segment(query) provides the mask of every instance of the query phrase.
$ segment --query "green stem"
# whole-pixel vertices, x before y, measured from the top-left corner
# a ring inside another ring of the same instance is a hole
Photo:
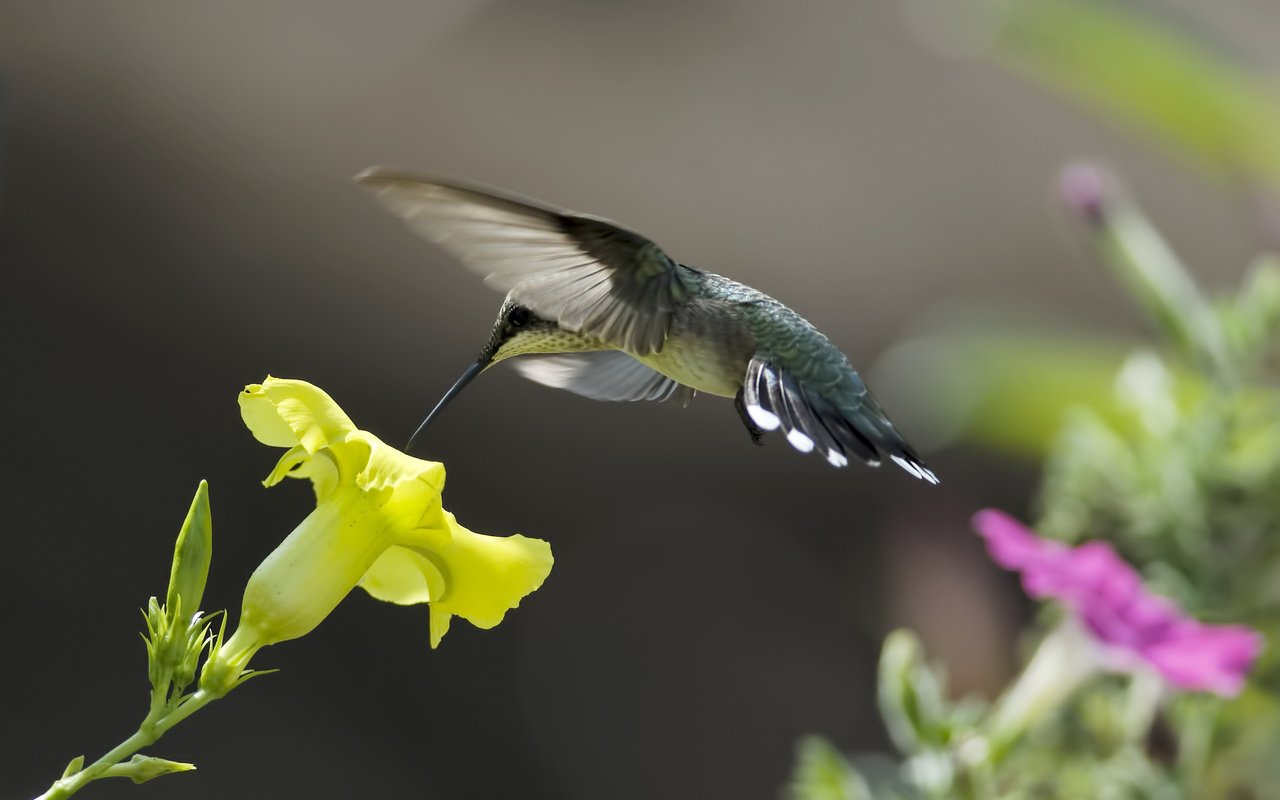
[[[1057,711],[1084,682],[1098,672],[1098,665],[1087,635],[1075,619],[1068,616],[1045,637],[1021,674],[997,701],[986,724],[986,732],[990,753],[990,764],[998,764],[1022,736],[1046,717]]]
[[[170,729],[218,697],[203,690],[198,690],[165,716],[158,716],[153,708],[136,732],[92,764],[76,773],[54,782],[48,791],[35,800],[60,800],[71,796],[90,782],[104,775],[108,769],[142,749],[154,743]]]
[[[148,713],[141,726],[140,730],[151,724],[162,715],[163,710],[167,707],[170,701],[168,694],[172,677],[172,670],[165,669],[161,674],[160,678],[153,686]]]
[[[1156,718],[1164,692],[1165,685],[1163,679],[1149,668],[1135,670],[1130,680],[1123,718],[1123,726],[1126,742],[1139,745],[1148,735]]]
[[[1107,217],[1108,223],[1098,230],[1098,243],[1103,256],[1116,272],[1119,279],[1154,318],[1159,326],[1203,368],[1224,385],[1233,385],[1235,370],[1221,323],[1187,269],[1163,237],[1136,206],[1122,199]]]
[[[1216,702],[1194,698],[1192,707],[1185,720],[1180,726],[1178,768],[1182,778],[1182,784],[1192,792],[1199,793],[1204,791],[1212,755],[1212,744],[1217,713],[1219,706]]]

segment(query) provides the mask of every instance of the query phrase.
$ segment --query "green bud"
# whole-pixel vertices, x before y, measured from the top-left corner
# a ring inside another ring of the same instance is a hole
[[[212,551],[211,519],[207,482],[201,481],[176,541],[167,595],[163,606],[152,596],[144,613],[147,629],[144,639],[147,645],[149,678],[153,687],[167,697],[172,690],[177,696],[193,681],[200,654],[206,645],[208,626],[199,609],[207,579]]]
[[[166,609],[160,605],[154,596],[148,599],[148,605],[143,614],[147,630],[142,636],[147,650],[148,662],[148,677],[153,687],[159,688],[162,683],[167,681],[168,662],[172,660],[169,654],[171,638],[171,630],[170,619]]]
[[[257,642],[247,642],[243,626],[229,638],[225,636],[227,617],[223,614],[218,633],[209,638],[209,655],[201,671],[199,683],[200,690],[216,697],[220,697],[252,678],[273,673],[277,670],[249,670],[247,663],[262,645]]]
[[[163,775],[179,772],[195,770],[195,764],[180,762],[137,754],[128,761],[113,765],[103,773],[103,777],[127,777],[137,785]]]
[[[72,759],[67,766],[62,776],[63,779],[67,778],[79,772],[83,769],[85,759],[83,754]]]
[[[195,678],[200,657],[207,647],[211,646],[210,623],[209,619],[198,612],[192,618],[185,632],[185,648],[178,661],[173,665],[172,682],[179,693],[190,685]]]
[[[945,746],[948,735],[948,710],[943,695],[941,680],[923,660],[923,647],[915,634],[907,630],[897,630],[886,638],[879,665],[879,705],[889,733],[900,751],[908,754],[931,748]]]
[[[205,587],[212,554],[211,516],[208,495],[208,483],[202,479],[198,488],[175,544],[170,580],[166,600],[166,606],[180,628],[185,628],[199,609]]]
[[[1231,378],[1234,370],[1222,325],[1187,269],[1157,229],[1152,225],[1113,175],[1097,164],[1081,162],[1067,166],[1062,175],[1061,190],[1067,204],[1089,222],[1099,256],[1112,270],[1117,279],[1167,336],[1199,365],[1221,378]]]
[[[235,686],[245,671],[247,663],[255,651],[230,657],[226,644],[225,632],[227,617],[223,614],[218,631],[213,637],[209,656],[201,670],[199,686],[201,690],[215,696],[223,696]]]

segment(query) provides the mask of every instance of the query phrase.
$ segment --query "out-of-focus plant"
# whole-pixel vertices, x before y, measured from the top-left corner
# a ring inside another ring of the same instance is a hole
[[[1079,332],[1035,330],[1016,323],[992,322],[992,317],[968,312],[962,320],[946,319],[947,333],[910,338],[892,347],[876,365],[875,386],[888,388],[900,416],[909,418],[914,440],[935,448],[958,440],[1029,459],[1042,459],[1053,445],[1066,412],[1081,405],[1091,408],[1110,425],[1123,431],[1133,425],[1133,417],[1115,398],[1113,383],[1133,344]],[[1170,365],[1171,391],[1188,398],[1203,389],[1203,381],[1193,371]],[[928,392],[921,384],[921,376],[928,376]]]
[[[1273,201],[1261,205],[1274,236],[1280,226],[1280,148],[1280,75],[1270,74],[1195,34],[1194,11],[1178,20],[1162,17],[1157,5],[1119,0],[910,0],[904,6],[926,41],[991,62],[1090,111],[1172,154],[1202,176],[1260,192]],[[1012,324],[994,328],[988,315],[971,328],[949,320],[944,334],[907,340],[881,360],[875,383],[900,397],[901,416],[923,444],[964,440],[1022,456],[1043,458],[1055,444],[1064,413],[1083,405],[1118,432],[1141,421],[1127,406],[1133,399],[1109,386],[1132,345],[1066,327],[1055,334],[1040,318],[1033,329]],[[1219,300],[1217,321],[1188,342],[1186,327],[1204,326],[1206,307],[1175,256],[1130,203],[1113,204],[1112,213],[1130,218],[1097,230],[1100,250],[1130,249],[1112,254],[1138,267],[1118,274],[1151,313],[1170,315],[1159,321],[1169,335],[1202,348],[1198,356],[1227,365],[1226,348],[1267,348],[1275,307],[1277,259],[1263,255],[1251,269],[1238,297]],[[1181,360],[1165,360],[1160,367],[1181,404],[1203,390],[1206,374]],[[1076,173],[1065,188],[1071,203],[1100,196],[1086,173]],[[1247,384],[1240,388],[1251,405],[1266,406],[1269,392]],[[931,375],[931,391],[920,391],[912,384],[920,373]],[[1274,349],[1259,362],[1273,367]],[[1170,295],[1151,299],[1150,288]],[[1152,362],[1134,359],[1135,370]],[[1082,215],[1097,211],[1077,205]],[[1141,269],[1162,274],[1142,277]]]
[[[546,579],[553,563],[548,543],[520,536],[495,537],[472,533],[441,507],[444,465],[407,456],[358,428],[326,393],[307,382],[270,378],[246,387],[239,398],[242,417],[254,436],[265,445],[288,448],[263,484],[271,487],[286,477],[310,479],[316,495],[317,507],[256,569],[247,584],[236,633],[225,637],[225,614],[216,634],[200,608],[212,554],[212,534],[207,485],[202,481],[175,546],[169,588],[163,604],[152,597],[144,614],[151,694],[149,710],[137,731],[91,765],[78,756],[38,800],[65,799],[100,777],[127,777],[138,783],[169,773],[195,769],[194,765],[138,754],[192,714],[262,672],[248,669],[248,662],[262,647],[303,636],[316,627],[358,585],[376,598],[398,604],[428,603],[431,647],[437,646],[455,615],[489,629]]]
[[[1064,171],[1062,189],[1067,206],[1086,222],[1097,253],[1152,321],[1165,346],[1138,349],[1118,363],[1109,398],[1076,393],[1077,405],[1061,412],[1058,433],[1047,454],[1037,534],[997,511],[982,512],[973,521],[997,564],[1019,572],[1028,595],[1047,602],[1029,639],[1037,643],[1023,670],[992,704],[948,698],[941,671],[927,663],[913,634],[901,630],[887,638],[881,659],[880,706],[900,760],[888,773],[873,760],[842,756],[827,742],[806,739],[791,790],[794,798],[1125,798],[1273,798],[1280,783],[1280,672],[1275,655],[1262,645],[1280,636],[1280,394],[1275,389],[1275,354],[1280,338],[1280,265],[1266,256],[1255,261],[1238,292],[1210,302],[1166,243],[1111,177],[1094,165],[1077,164]],[[1051,349],[1030,376],[1053,370]]]
[[[1242,64],[1232,63],[1226,55],[1129,4],[1107,0],[1024,0],[1007,4],[990,51],[1009,68],[1059,90],[1152,139],[1165,143],[1218,177],[1257,180],[1280,189],[1280,95],[1275,84]]]
[[[1071,99],[1176,154],[1212,178],[1257,183],[1280,191],[1280,88],[1275,79],[1194,36],[1189,28],[1157,17],[1150,4],[1110,0],[910,0],[915,15],[938,37],[951,39],[950,45],[983,56],[1011,71]]]

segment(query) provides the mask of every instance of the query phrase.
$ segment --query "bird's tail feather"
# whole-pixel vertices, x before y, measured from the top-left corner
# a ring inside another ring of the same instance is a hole
[[[842,408],[814,392],[806,391],[790,374],[758,358],[750,362],[744,384],[743,400],[749,415],[760,428],[767,430],[782,429],[791,445],[802,452],[820,451],[833,466],[844,467],[850,454],[873,466],[880,465],[882,453],[911,475],[934,484],[940,482],[935,474],[925,466],[869,393],[864,393],[853,408]]]
[[[904,470],[916,477],[933,484],[939,484],[939,479],[922,461],[913,449],[895,428],[869,393],[854,411],[845,413],[840,416],[850,428],[872,442],[877,450]]]

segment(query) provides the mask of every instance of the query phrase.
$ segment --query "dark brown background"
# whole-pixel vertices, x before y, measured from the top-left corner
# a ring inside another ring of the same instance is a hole
[[[795,306],[868,369],[929,310],[968,297],[1121,334],[1142,333],[1141,322],[1058,213],[1049,188],[1062,161],[1085,152],[1116,162],[1208,283],[1231,280],[1260,243],[1244,198],[1202,184],[1170,162],[989,66],[931,53],[894,2],[605,2],[546,0],[351,3],[0,2],[0,246],[5,422],[0,608],[0,797],[34,796],[80,751],[94,757],[128,733],[144,711],[146,684],[137,608],[164,588],[172,539],[199,478],[211,480],[216,553],[206,605],[235,611],[248,573],[308,509],[305,486],[259,487],[277,455],[254,442],[238,421],[235,392],[269,372],[323,385],[362,426],[398,443],[483,343],[500,298],[381,211],[348,180],[369,164],[394,164],[479,180],[625,221],[683,260],[740,278]],[[530,384],[499,368],[481,378],[429,434],[424,451],[449,465],[448,507],[480,532],[524,532],[552,540],[558,562],[546,586],[490,633],[458,623],[437,652],[428,650],[425,609],[383,606],[357,591],[312,636],[262,652],[258,666],[283,668],[202,713],[149,752],[199,764],[201,771],[140,786],[95,784],[94,798],[359,797],[382,793],[436,798],[771,797],[785,780],[798,735],[824,731],[847,751],[882,747],[872,672],[881,637],[895,625],[916,626],[963,690],[997,689],[1013,665],[1012,640],[1022,613],[1015,586],[988,566],[966,518],[987,503],[1027,512],[1035,467],[960,448],[927,454],[944,485],[930,489],[895,469],[834,471],[775,440],[755,451],[727,401],[700,397],[691,408],[598,404]],[[1153,5],[1261,59],[1280,24],[1271,4],[1235,0],[1205,19],[1191,2]]]

